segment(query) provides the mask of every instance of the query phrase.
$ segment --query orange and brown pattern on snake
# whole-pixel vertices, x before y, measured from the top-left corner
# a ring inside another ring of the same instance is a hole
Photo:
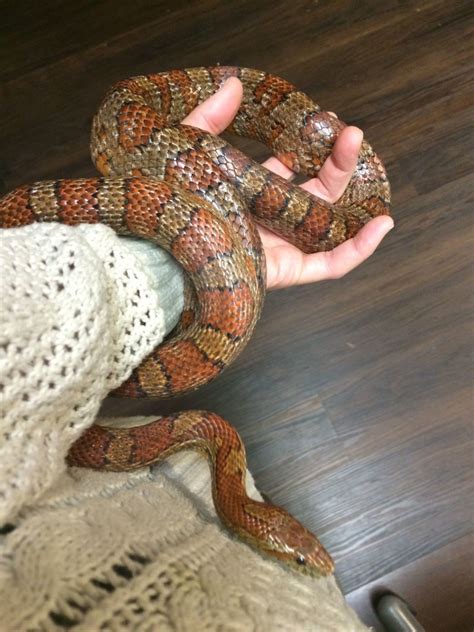
[[[125,150],[129,151],[135,148],[150,142],[152,133],[160,129],[163,125],[163,117],[160,117],[158,113],[151,108],[146,106],[132,103],[124,105],[120,112],[119,119],[119,128],[120,130],[119,141]]]
[[[239,133],[251,133],[256,139],[266,139],[271,149],[291,168],[315,175],[344,124],[323,111],[313,101],[284,80],[256,70],[232,67],[218,67],[175,71],[122,81],[110,90],[94,119],[91,148],[96,167],[104,174],[117,177],[37,183],[17,189],[0,200],[0,226],[7,227],[24,225],[37,221],[60,221],[68,224],[105,222],[120,234],[141,236],[169,250],[181,263],[195,290],[186,294],[198,302],[186,305],[187,322],[182,322],[176,333],[147,357],[117,393],[133,397],[169,397],[196,388],[217,376],[244,348],[260,315],[264,296],[265,261],[258,232],[245,207],[256,212],[257,219],[304,250],[311,251],[330,249],[356,233],[372,216],[389,212],[390,190],[383,166],[369,145],[364,141],[354,177],[337,207],[320,200],[256,164],[219,138],[177,123],[231,75],[243,80],[244,99],[231,128]],[[244,487],[245,453],[237,433],[225,421],[210,413],[188,411],[143,427],[119,430],[92,428],[72,446],[69,461],[77,465],[110,469],[132,469],[163,458],[172,451],[193,447],[205,450],[212,463],[215,509],[225,524],[249,543],[301,570],[320,575],[332,572],[332,561],[317,539],[284,510],[248,499]],[[168,177],[172,182],[158,181],[158,177]],[[130,177],[136,173],[151,177]]]
[[[156,85],[157,77],[161,75],[161,84],[166,80],[173,86],[173,97],[167,121],[173,124],[188,112],[189,103],[195,104],[201,99],[200,86],[193,85],[193,79],[214,76],[216,82],[227,76],[240,76],[244,83],[244,101],[233,125],[237,131],[249,133],[248,122],[257,123],[256,137],[271,141],[272,148],[291,167],[314,175],[327,156],[338,133],[345,124],[319,109],[318,105],[283,80],[250,69],[220,68],[216,69],[190,69],[184,73],[189,78],[184,82],[182,70],[177,75],[171,74],[154,75],[154,83],[146,77],[134,77],[134,92],[124,93],[122,81],[120,89],[111,91],[103,104],[94,124],[93,147],[95,137],[97,148],[103,141],[103,129],[108,136],[109,164],[105,172],[113,174],[115,165],[122,169],[124,165],[123,147],[114,147],[114,139],[120,136],[120,119],[121,102],[126,101],[127,105],[135,99],[137,107],[153,107],[160,99],[151,92],[150,85]],[[180,146],[187,148],[205,145],[206,154],[217,156],[217,142],[220,149],[220,156],[217,162],[220,169],[232,180],[231,175],[221,161],[223,143],[206,134],[200,134],[192,138],[186,128],[173,128],[160,136],[160,150],[154,151],[153,147],[146,143],[128,154],[125,161],[131,171],[141,167],[143,173],[150,171],[151,162],[157,173],[163,173],[163,163],[171,159],[177,161],[176,148]],[[379,197],[384,201],[377,208],[369,207],[363,213],[364,200],[360,200],[360,210],[353,216],[360,218],[359,227],[369,219],[367,212],[377,214],[388,211],[389,190],[384,171],[378,168],[368,145],[364,144],[360,159],[360,166],[371,169],[374,175],[372,189],[377,180]],[[171,164],[169,170],[168,177],[179,177],[180,184],[187,186],[204,196],[205,192],[199,187],[197,178],[189,177]],[[248,180],[239,187],[248,200],[258,192],[258,183]],[[201,153],[194,163],[201,161],[201,172],[208,173],[210,169]],[[338,245],[334,240],[322,240],[319,247],[327,249]],[[180,93],[180,84],[186,84],[186,95],[190,90],[194,96],[186,100]],[[280,226],[276,209],[273,216],[274,230],[285,230],[285,226]],[[266,181],[263,168],[254,165],[253,172]],[[318,248],[318,242],[306,240],[305,248]],[[274,175],[270,181],[283,187],[286,183]],[[282,129],[282,123],[286,123],[286,134],[275,134],[275,128]],[[103,169],[103,154],[98,150],[99,167]],[[339,240],[343,238],[338,231],[333,231]],[[269,98],[273,104],[273,110],[267,106]],[[316,213],[319,202],[313,198]],[[282,96],[277,105],[275,94]],[[300,123],[295,130],[295,121]],[[271,96],[267,95],[271,85]],[[282,215],[284,223],[288,217]]]
[[[32,223],[36,220],[36,216],[30,203],[31,191],[32,187],[28,185],[24,185],[7,194],[3,198],[0,205],[0,227],[17,227],[27,225]]]
[[[203,235],[203,227],[210,227],[210,212],[206,209],[198,207],[192,214],[188,222],[187,226],[183,228],[173,241],[171,253],[179,260],[183,257],[181,253],[189,252],[189,269],[198,272],[211,258],[216,257],[231,256],[233,251],[233,242],[230,235],[218,230],[205,230],[204,238],[198,239],[197,235]]]
[[[244,336],[251,323],[252,312],[245,307],[252,303],[252,294],[250,288],[242,284],[229,288],[225,288],[201,290],[198,293],[199,302],[203,303],[202,296],[203,292],[208,293],[208,299],[206,303],[208,306],[208,310],[205,316],[206,323],[215,329],[225,334],[234,338]],[[223,309],[218,308],[217,293],[219,297]]]
[[[165,178],[171,182],[182,183],[189,190],[193,192],[202,192],[202,196],[210,187],[215,188],[222,179],[222,172],[213,164],[209,160],[202,152],[193,148],[178,152],[167,160],[165,171]],[[189,132],[186,136],[190,137]]]
[[[97,197],[97,193],[101,183],[96,179],[90,179],[81,181],[65,180],[59,180],[56,187],[57,193],[57,197],[60,209],[58,213],[59,220],[67,224],[96,223],[100,221],[99,203]]]
[[[71,464],[98,469],[121,471],[132,470],[163,459],[179,450],[193,448],[202,451],[209,461],[213,478],[213,496],[218,515],[226,526],[251,545],[257,546],[273,556],[300,571],[310,574],[328,575],[335,569],[331,558],[317,538],[300,524],[285,509],[254,500],[247,495],[245,484],[246,462],[245,451],[239,436],[233,427],[218,415],[203,411],[187,411],[156,420],[149,424],[129,429],[106,428],[95,426],[87,430],[71,449],[67,459]]]
[[[283,102],[287,95],[294,91],[294,87],[290,82],[271,74],[265,76],[255,89],[254,93],[256,102],[261,104],[262,112],[266,114],[271,114],[278,105]]]

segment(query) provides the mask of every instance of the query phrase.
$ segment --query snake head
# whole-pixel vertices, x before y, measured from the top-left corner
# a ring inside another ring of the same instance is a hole
[[[264,518],[265,528],[265,536],[259,543],[259,548],[264,548],[267,553],[289,565],[299,572],[314,576],[328,576],[334,571],[334,564],[331,557],[322,544],[312,533],[283,508],[271,505],[257,503],[251,507],[247,506],[245,511],[260,519]]]
[[[290,565],[300,572],[314,576],[326,576],[331,574],[334,570],[334,565],[331,557],[319,540],[307,529],[291,516],[288,515],[289,520],[285,521],[285,524],[280,526],[277,532],[273,534],[271,539],[273,544],[272,551],[273,555]]]

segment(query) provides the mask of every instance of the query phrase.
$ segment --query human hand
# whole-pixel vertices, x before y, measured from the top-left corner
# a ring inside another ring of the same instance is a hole
[[[359,265],[371,255],[394,224],[390,216],[378,216],[367,223],[354,238],[348,240],[331,251],[311,254],[305,254],[292,244],[263,227],[258,226],[265,252],[267,267],[267,289],[281,288],[329,279],[340,278]],[[343,193],[355,168],[364,132],[356,127],[348,126],[340,134],[329,157],[325,162],[317,176],[300,185],[303,189],[331,203],[336,202]],[[182,122],[218,135],[231,123],[235,116],[242,98],[242,85],[237,78],[229,78],[219,91],[197,107]],[[263,163],[268,169],[288,180],[295,175],[274,156]]]

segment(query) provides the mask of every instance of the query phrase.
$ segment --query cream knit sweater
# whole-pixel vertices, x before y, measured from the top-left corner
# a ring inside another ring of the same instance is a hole
[[[119,385],[172,327],[181,310],[182,280],[176,265],[160,250],[121,239],[105,226],[68,227],[46,224],[0,231],[0,383],[1,405],[0,438],[0,631],[5,632],[56,630],[93,631],[137,630],[150,631],[366,631],[346,604],[333,578],[315,580],[298,574],[262,557],[223,530],[213,510],[207,464],[192,452],[176,455],[160,465],[126,475],[65,468],[64,458],[72,442],[95,421],[102,400],[110,390]],[[113,423],[126,425],[147,422],[151,419],[115,419]],[[259,497],[249,476],[249,493]]]

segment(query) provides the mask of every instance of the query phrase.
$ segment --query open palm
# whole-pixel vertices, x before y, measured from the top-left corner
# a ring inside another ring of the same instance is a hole
[[[384,237],[393,228],[393,220],[388,216],[379,216],[367,223],[354,238],[348,240],[331,251],[312,254],[306,254],[280,237],[263,227],[259,227],[267,263],[267,285],[268,289],[285,287],[341,277],[359,265],[372,254]],[[303,184],[302,188],[331,203],[336,202],[343,193],[355,168],[363,136],[362,130],[349,126],[342,131],[335,144],[331,155],[325,162],[318,175]],[[238,79],[230,77],[219,91],[192,111],[182,122],[215,134],[221,133],[233,120],[242,99],[242,85]],[[290,180],[295,174],[276,158],[272,157],[263,163],[270,170]]]

